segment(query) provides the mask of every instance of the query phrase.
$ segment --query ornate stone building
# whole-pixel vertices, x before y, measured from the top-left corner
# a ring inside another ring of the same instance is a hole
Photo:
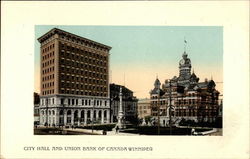
[[[194,70],[191,74],[191,61],[188,57],[187,52],[183,52],[182,58],[179,62],[179,77],[174,76],[174,77],[165,81],[160,89],[161,84],[158,78],[155,81],[154,85],[154,89],[150,91],[151,102],[152,116],[156,117],[160,114],[160,121],[161,125],[167,125],[169,122],[170,106],[172,107],[171,111],[172,115],[172,122],[177,123],[183,118],[188,120],[201,121],[207,121],[211,122],[215,120],[218,115],[218,107],[219,109],[218,98],[220,93],[215,89],[216,85],[214,81],[205,79],[205,82],[199,82],[199,79],[194,72]]]
[[[91,122],[100,123],[108,123],[110,119],[109,86],[109,52],[111,47],[105,45],[79,36],[56,28],[54,28],[39,38],[37,39],[41,44],[40,48],[41,68],[41,88],[40,105],[39,109],[40,111],[40,124],[44,126],[46,122],[49,125],[80,125],[87,124]]]
[[[133,97],[133,92],[124,86],[115,84],[111,83],[113,84],[110,84],[110,89],[111,107],[111,121],[113,122],[117,122],[117,120],[119,109],[120,102],[119,95],[120,88],[122,88],[122,103],[124,116],[126,121],[130,123],[132,123],[136,121],[137,119],[137,106],[138,100],[134,95]]]

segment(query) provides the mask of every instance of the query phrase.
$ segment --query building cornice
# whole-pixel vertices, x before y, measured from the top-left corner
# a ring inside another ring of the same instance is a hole
[[[63,35],[67,36],[68,37],[72,38],[76,40],[82,41],[86,43],[90,43],[99,47],[102,47],[106,49],[110,50],[112,47],[102,44],[86,38],[73,34],[63,30],[57,28],[53,28],[42,36],[37,39],[40,43],[41,43],[48,39],[54,35],[56,34]]]
[[[66,94],[53,94],[49,95],[41,95],[40,98],[47,98],[60,97],[75,98],[82,98],[97,99],[109,99],[109,97],[98,96],[94,96],[80,95]]]

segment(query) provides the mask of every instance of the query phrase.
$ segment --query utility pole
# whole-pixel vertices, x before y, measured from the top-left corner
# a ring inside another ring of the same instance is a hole
[[[169,114],[169,121],[170,131],[170,135],[172,135],[172,117],[171,119],[172,113],[172,102],[171,95],[172,91],[171,82],[171,78],[170,81],[170,88],[169,97],[170,101]]]
[[[158,114],[158,135],[160,135],[160,89],[157,90],[158,92],[157,91],[158,95],[158,99],[157,103],[158,111],[157,116]]]
[[[111,110],[115,110],[110,107],[114,104],[112,104],[113,102],[113,97],[111,98],[110,96],[110,98],[109,101],[110,99],[109,108],[110,112],[109,117],[110,115],[110,121],[109,121],[111,124],[111,121],[114,122],[112,121],[113,111]]]
[[[63,113],[62,122],[62,131],[64,126],[65,126],[64,123],[64,114],[65,116],[64,108],[64,99],[60,102],[62,102],[62,109]],[[60,119],[60,108],[59,111],[59,128],[61,126]]]

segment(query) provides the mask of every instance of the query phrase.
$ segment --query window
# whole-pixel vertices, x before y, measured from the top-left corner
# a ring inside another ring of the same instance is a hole
[[[64,104],[64,99],[61,99],[61,104]]]

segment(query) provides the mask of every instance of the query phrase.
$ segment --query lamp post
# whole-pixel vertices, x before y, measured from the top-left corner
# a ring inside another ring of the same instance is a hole
[[[109,110],[110,108],[110,115],[109,113],[110,117],[110,121],[109,121],[111,124],[111,120],[113,124],[113,119],[112,121],[113,117],[113,113],[114,108],[112,102],[113,104],[114,97],[111,98],[110,96],[110,101],[109,106],[110,104]],[[113,109],[111,108],[112,106],[113,108]]]
[[[62,121],[62,129],[63,131],[64,123],[64,115],[65,111],[64,113],[64,108],[65,104],[64,106],[64,100],[62,100],[62,112],[63,110],[62,116],[63,114]],[[59,113],[60,113],[60,112],[59,111]]]
[[[170,81],[170,87],[169,98],[170,102],[169,111],[169,121],[170,131],[170,135],[172,135],[172,101],[171,96],[172,90],[171,83],[171,79]]]
[[[94,98],[92,98],[92,134],[93,132],[93,128],[94,114]]]
[[[48,99],[44,100],[46,101],[46,128],[48,128]]]

